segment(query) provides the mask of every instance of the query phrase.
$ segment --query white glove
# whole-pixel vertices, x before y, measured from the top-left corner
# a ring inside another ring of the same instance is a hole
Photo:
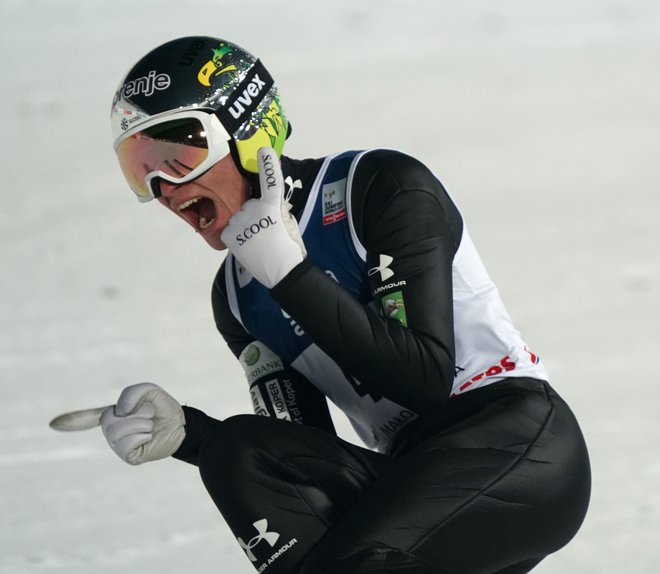
[[[237,213],[232,216],[221,236],[222,241],[248,272],[269,289],[275,286],[298,264],[304,260],[306,252],[296,220],[289,212],[290,206],[284,198],[283,177],[279,160],[274,150],[268,147],[262,147],[257,151],[261,197],[248,200]]]
[[[101,416],[101,425],[103,433],[111,448],[121,459],[132,465],[165,458],[171,455],[179,448],[185,437],[185,419],[183,411],[178,402],[161,388],[153,383],[141,383],[125,388],[122,392],[116,405],[107,408]]]

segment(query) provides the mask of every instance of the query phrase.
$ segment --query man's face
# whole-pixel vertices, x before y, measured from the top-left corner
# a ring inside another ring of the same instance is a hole
[[[199,177],[189,182],[177,185],[161,180],[160,185],[162,196],[158,198],[163,205],[190,224],[204,239],[215,250],[223,250],[227,248],[221,240],[220,235],[227,225],[229,219],[250,198],[250,182],[238,171],[231,155],[228,155]]]

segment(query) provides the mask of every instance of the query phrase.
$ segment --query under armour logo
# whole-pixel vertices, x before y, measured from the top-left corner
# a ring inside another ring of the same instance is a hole
[[[256,546],[264,539],[272,548],[280,537],[280,533],[268,532],[268,523],[266,518],[253,523],[254,528],[257,530],[258,534],[251,539],[246,544],[239,536],[237,539],[240,545],[246,553],[250,561],[255,562],[258,560],[257,559],[251,550]]]
[[[371,276],[378,272],[380,273],[381,279],[383,282],[392,277],[394,273],[388,266],[393,262],[394,258],[390,256],[384,254],[380,254],[380,259],[379,266],[373,268],[368,271],[368,276],[372,277]]]
[[[285,201],[289,201],[291,198],[295,189],[302,189],[302,183],[300,179],[294,181],[291,176],[287,176],[287,177],[284,181],[288,188],[285,195]]]

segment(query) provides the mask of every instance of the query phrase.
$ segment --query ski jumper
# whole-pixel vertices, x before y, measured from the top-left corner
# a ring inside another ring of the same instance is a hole
[[[187,437],[175,457],[198,465],[207,489],[257,571],[278,573],[447,572],[525,572],[570,540],[580,526],[588,505],[590,482],[588,455],[578,424],[567,405],[550,386],[545,368],[514,326],[472,242],[461,215],[440,182],[418,161],[397,151],[373,150],[366,152],[351,151],[318,160],[281,159],[288,195],[307,250],[307,258],[270,291],[254,280],[233,256],[228,255],[213,283],[213,308],[217,327],[244,368],[255,413],[218,421],[185,406]],[[326,400],[332,401],[347,417],[366,447],[348,444],[336,436]]]

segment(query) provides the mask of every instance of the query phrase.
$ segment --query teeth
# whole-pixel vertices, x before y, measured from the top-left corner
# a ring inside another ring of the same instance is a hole
[[[207,221],[204,217],[200,217],[199,220],[199,225],[201,229],[204,229],[208,227],[213,223],[215,219],[213,217],[211,220]]]
[[[205,229],[212,225],[215,219],[214,217],[209,220],[202,216],[199,216],[199,220],[198,223],[201,230]],[[178,211],[182,211],[188,208],[202,199],[198,197],[185,202],[177,207]]]
[[[181,211],[189,207],[194,204],[200,200],[200,198],[194,198],[178,206],[178,210]]]

